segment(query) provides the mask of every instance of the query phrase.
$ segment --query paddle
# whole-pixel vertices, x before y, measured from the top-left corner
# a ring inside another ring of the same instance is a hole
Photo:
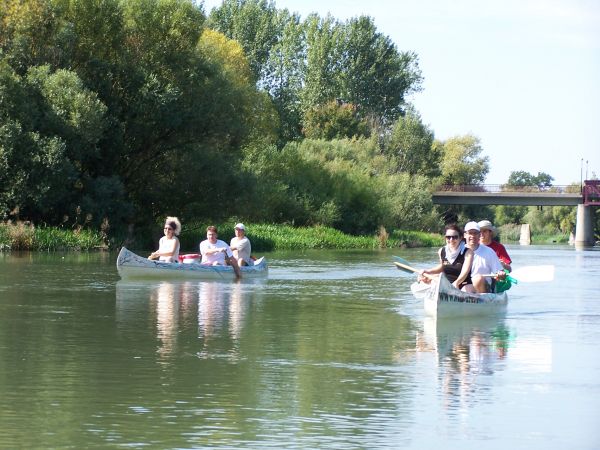
[[[421,270],[415,268],[411,266],[409,262],[397,256],[393,256],[393,258],[397,260],[394,263],[399,270],[410,273],[420,273]],[[426,277],[432,279],[434,278],[434,276],[427,274],[422,274]]]
[[[545,282],[552,281],[554,278],[555,267],[552,265],[541,265],[539,266],[527,266],[521,267],[511,272],[507,277],[512,283],[516,284],[519,282]],[[497,274],[486,274],[485,277],[495,277]]]

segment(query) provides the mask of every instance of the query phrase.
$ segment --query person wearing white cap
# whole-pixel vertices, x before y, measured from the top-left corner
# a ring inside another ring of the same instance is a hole
[[[235,237],[231,239],[230,246],[233,252],[234,257],[236,258],[239,266],[247,266],[253,264],[251,257],[251,244],[249,240],[245,235],[245,227],[243,223],[237,223],[234,228]]]
[[[490,292],[492,288],[491,277],[485,277],[484,274],[495,274],[497,279],[506,279],[506,274],[495,252],[490,248],[484,245],[480,245],[481,230],[477,222],[471,221],[466,224],[464,230],[464,235],[466,242],[466,246],[474,252],[471,270],[472,285],[467,285],[464,290],[477,292],[481,293]]]
[[[511,265],[512,261],[505,247],[499,242],[494,239],[497,230],[489,220],[483,220],[478,223],[481,233],[481,243],[493,249],[498,257],[504,269],[511,271]]]

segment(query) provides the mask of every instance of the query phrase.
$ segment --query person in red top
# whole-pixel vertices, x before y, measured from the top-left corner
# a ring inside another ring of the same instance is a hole
[[[478,223],[481,233],[481,243],[493,249],[500,261],[504,269],[508,270],[509,272],[512,270],[511,265],[512,261],[505,247],[499,242],[493,239],[496,234],[496,229],[489,220],[483,220]]]

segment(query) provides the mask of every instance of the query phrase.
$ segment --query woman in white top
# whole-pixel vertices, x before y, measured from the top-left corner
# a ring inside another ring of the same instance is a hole
[[[157,259],[164,262],[178,262],[180,244],[177,237],[181,230],[181,224],[177,217],[167,217],[164,226],[164,235],[159,242],[159,249],[151,254],[148,258],[152,260]]]

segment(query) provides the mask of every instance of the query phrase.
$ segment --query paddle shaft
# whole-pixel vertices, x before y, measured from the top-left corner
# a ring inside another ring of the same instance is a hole
[[[398,269],[408,272],[413,272],[419,274],[421,274],[419,269],[417,269],[409,265],[399,262],[395,261],[394,263]],[[422,275],[426,277],[427,278],[432,279],[436,278],[434,276],[429,274],[423,273]]]

